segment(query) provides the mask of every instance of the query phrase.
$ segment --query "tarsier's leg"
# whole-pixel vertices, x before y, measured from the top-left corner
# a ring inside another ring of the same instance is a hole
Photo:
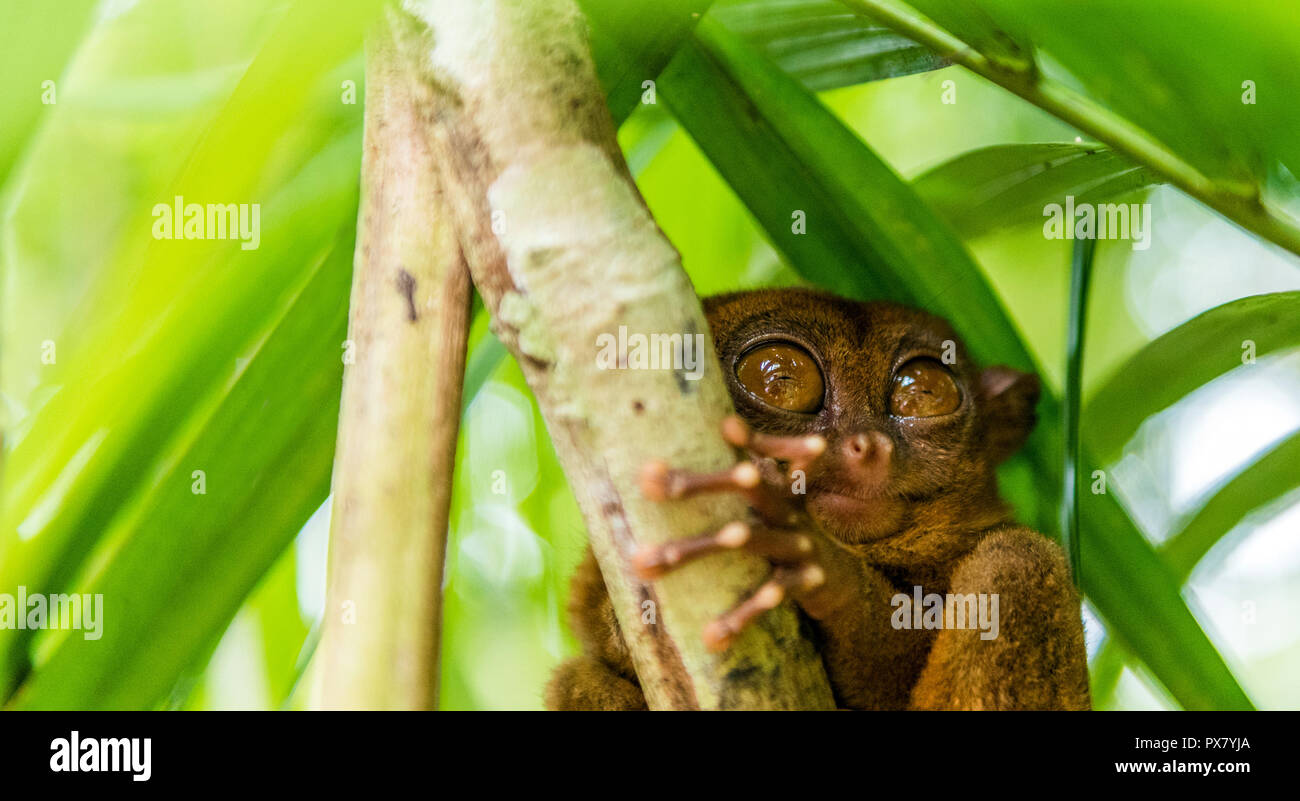
[[[1060,548],[1026,528],[1009,528],[987,536],[954,570],[948,594],[997,594],[997,637],[983,639],[979,628],[946,628],[939,632],[922,674],[912,693],[913,709],[1088,709],[1090,705],[1086,658],[1079,604]]]
[[[647,706],[642,691],[636,682],[618,674],[607,664],[589,656],[584,655],[568,660],[559,666],[546,687],[545,706],[552,711],[599,711],[646,710]]]
[[[572,581],[569,606],[571,627],[582,644],[583,654],[565,662],[555,671],[545,690],[545,707],[551,710],[643,710],[647,708],[602,578],[592,552],[589,548]]]

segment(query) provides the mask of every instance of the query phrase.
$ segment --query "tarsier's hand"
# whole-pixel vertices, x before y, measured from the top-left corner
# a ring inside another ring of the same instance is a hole
[[[713,492],[738,492],[747,499],[752,511],[751,520],[730,522],[714,532],[641,549],[634,557],[633,565],[643,579],[653,580],[688,562],[721,551],[743,549],[767,559],[774,567],[772,576],[744,601],[711,623],[703,632],[707,646],[714,650],[724,650],[747,624],[790,597],[815,619],[826,619],[851,600],[860,582],[861,564],[838,542],[819,532],[805,513],[801,488],[808,469],[826,449],[826,439],[817,435],[795,437],[775,436],[754,432],[736,416],[725,418],[721,430],[725,440],[751,454],[730,470],[706,474],[674,469],[659,461],[646,464],[641,477],[642,492],[652,500],[667,501]]]

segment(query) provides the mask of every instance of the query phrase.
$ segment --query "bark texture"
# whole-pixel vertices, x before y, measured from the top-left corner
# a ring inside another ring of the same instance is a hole
[[[701,533],[744,515],[745,507],[734,497],[656,504],[641,498],[638,471],[652,458],[696,470],[723,469],[736,461],[717,428],[731,408],[701,308],[675,250],[659,231],[631,180],[589,55],[585,23],[570,0],[413,0],[388,18],[403,58],[417,71],[433,105],[425,113],[446,197],[472,277],[493,316],[494,330],[518,360],[543,412],[552,440],[584,515],[591,541],[651,708],[830,708],[833,704],[821,660],[801,634],[794,611],[784,606],[768,614],[724,654],[709,653],[700,640],[703,626],[752,591],[768,569],[758,559],[740,554],[714,557],[649,586],[636,579],[628,563],[638,544]],[[683,370],[600,369],[596,358],[600,334],[617,335],[620,325],[632,333],[703,335],[706,368],[702,380],[691,380]]]

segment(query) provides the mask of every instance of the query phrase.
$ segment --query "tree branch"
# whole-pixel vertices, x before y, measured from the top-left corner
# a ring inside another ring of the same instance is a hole
[[[427,116],[455,226],[476,284],[493,316],[494,330],[520,362],[587,522],[589,535],[651,708],[826,708],[833,704],[819,656],[800,635],[793,610],[784,607],[767,615],[725,654],[711,654],[702,646],[702,626],[754,589],[766,566],[747,554],[720,556],[686,568],[651,586],[636,580],[628,564],[636,546],[709,530],[746,513],[739,499],[726,497],[659,505],[643,499],[637,487],[638,471],[651,458],[699,470],[722,469],[736,460],[717,428],[730,407],[702,310],[675,251],[649,216],[624,163],[589,54],[583,23],[570,0],[424,0],[405,4],[416,16],[389,15],[409,65],[420,72],[434,103]],[[682,370],[601,370],[596,361],[598,335],[616,333],[623,324],[633,333],[704,335],[703,380],[690,380]]]
[[[441,618],[441,585],[470,305],[469,276],[454,229],[449,224],[428,129],[430,90],[399,58],[393,41],[382,27],[368,44],[362,191],[350,312],[349,350],[355,350],[355,363],[346,368],[333,482],[334,501],[330,542],[330,576],[320,657],[323,663],[317,705],[325,708],[436,709]]]

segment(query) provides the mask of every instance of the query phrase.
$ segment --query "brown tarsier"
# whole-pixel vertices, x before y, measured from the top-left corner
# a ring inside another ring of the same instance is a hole
[[[1060,547],[1013,520],[996,487],[995,467],[1021,446],[1033,426],[1039,387],[1036,377],[1004,367],[974,368],[949,324],[930,314],[890,303],[859,303],[807,290],[768,290],[706,298],[704,306],[738,416],[722,421],[725,439],[748,454],[733,470],[707,476],[651,463],[643,473],[642,492],[664,502],[701,493],[739,492],[749,501],[753,516],[709,533],[642,549],[633,563],[647,581],[690,561],[732,549],[745,549],[770,561],[773,575],[754,594],[707,627],[709,646],[723,649],[754,618],[789,598],[810,622],[838,705],[849,709],[1088,709],[1090,701],[1080,606]],[[574,578],[569,613],[584,653],[560,666],[546,689],[550,709],[644,709],[646,704],[595,560],[589,550]]]

